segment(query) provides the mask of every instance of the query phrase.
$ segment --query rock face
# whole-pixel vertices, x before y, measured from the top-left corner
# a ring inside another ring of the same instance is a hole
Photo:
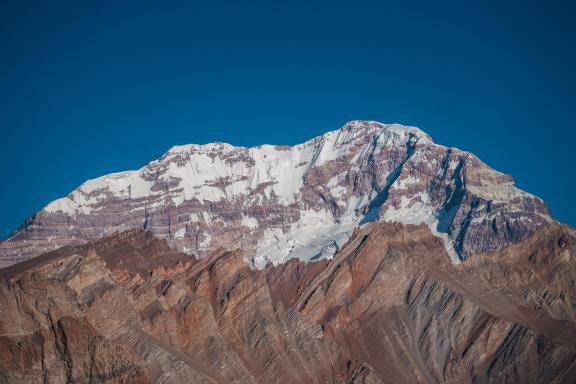
[[[424,223],[441,238],[454,261],[462,260],[477,252],[495,251],[525,239],[551,220],[547,207],[540,199],[515,188],[511,177],[492,170],[472,154],[433,143],[430,137],[417,128],[363,121],[353,121],[336,130],[293,147],[264,145],[252,148],[235,147],[220,143],[174,147],[161,157],[139,170],[111,174],[86,182],[66,197],[52,202],[24,223],[21,229],[0,244],[0,266],[8,266],[65,245],[79,244],[127,229],[144,228],[165,239],[176,249],[202,258],[221,247],[228,250],[242,249],[244,257],[258,269],[270,262],[277,265],[293,258],[304,260],[330,258],[340,249],[359,225],[371,222],[391,221],[412,224]]]
[[[247,265],[243,251],[214,250],[198,260],[171,248],[167,240],[154,238],[150,232],[131,230],[82,245],[65,247],[0,271],[0,382],[5,383],[273,383],[573,383],[576,378],[576,238],[573,230],[555,223],[543,225],[519,242],[499,251],[477,254],[461,263],[452,263],[441,238],[433,235],[427,225],[370,223],[356,232],[333,258],[308,263],[297,259],[258,270]]]

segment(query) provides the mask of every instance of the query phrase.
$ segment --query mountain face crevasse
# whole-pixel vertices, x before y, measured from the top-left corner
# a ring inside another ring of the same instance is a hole
[[[264,145],[250,148],[236,147],[222,143],[173,147],[160,158],[138,170],[110,174],[86,182],[66,197],[53,201],[25,222],[21,228],[0,244],[0,267],[20,262],[65,245],[79,244],[127,229],[146,228],[176,249],[202,258],[221,247],[228,250],[242,249],[247,262],[260,269],[270,262],[277,265],[293,258],[303,260],[331,258],[360,226],[372,222],[398,222],[408,224],[425,223],[435,235],[440,237],[455,263],[477,252],[495,251],[525,239],[551,220],[548,208],[540,199],[516,188],[511,176],[494,171],[468,152],[435,144],[429,136],[417,128],[369,121],[351,121],[341,128],[292,147]]]

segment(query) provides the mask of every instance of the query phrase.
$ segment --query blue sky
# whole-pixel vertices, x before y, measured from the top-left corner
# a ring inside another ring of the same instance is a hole
[[[265,143],[294,144],[338,127],[351,119],[366,119],[420,126],[439,143],[472,151],[492,167],[513,175],[520,187],[545,199],[557,219],[576,226],[575,185],[576,38],[575,7],[568,1],[511,1],[297,2],[207,2],[7,1],[0,4],[0,168],[2,180],[0,191],[0,237],[5,237],[29,215],[54,199],[65,195],[85,180],[114,171],[139,168],[174,145],[218,141],[247,146]]]

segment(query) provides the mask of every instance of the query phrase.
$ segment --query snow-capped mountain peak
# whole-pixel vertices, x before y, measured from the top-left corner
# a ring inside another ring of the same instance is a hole
[[[548,210],[541,200],[514,187],[512,178],[491,169],[469,153],[435,144],[427,134],[415,127],[366,121],[351,121],[340,128],[294,146],[264,145],[248,148],[219,143],[181,145],[172,147],[162,156],[138,170],[115,173],[87,181],[67,196],[52,202],[39,212],[27,226],[0,245],[0,256],[6,265],[58,246],[85,241],[124,229],[143,227],[168,240],[177,248],[200,257],[219,247],[245,249],[250,263],[259,268],[270,262],[277,264],[296,257],[307,261],[330,257],[343,245],[355,229],[368,222],[382,220],[415,224],[423,223],[444,240],[447,250],[456,261],[478,251],[498,249],[527,235],[549,219]],[[494,233],[490,241],[482,240],[487,232]]]

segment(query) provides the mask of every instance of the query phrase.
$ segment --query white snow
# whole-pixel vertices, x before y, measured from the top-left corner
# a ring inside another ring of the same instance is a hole
[[[276,196],[281,203],[288,204],[295,202],[296,195],[302,185],[303,178],[310,168],[323,165],[349,152],[356,140],[370,134],[376,134],[377,146],[388,145],[396,145],[406,141],[410,134],[417,136],[421,142],[429,142],[429,137],[417,128],[403,126],[396,124],[386,125],[375,122],[352,121],[341,128],[287,149],[269,145],[263,145],[251,148],[237,147],[224,143],[213,143],[201,145],[192,144],[173,147],[158,160],[153,161],[139,170],[113,173],[87,181],[66,197],[52,202],[43,209],[49,212],[61,211],[66,214],[90,214],[99,209],[94,206],[110,196],[121,199],[153,198],[154,202],[147,207],[153,210],[169,203],[177,205],[194,198],[200,201],[217,201],[231,197],[245,195],[263,185],[269,185],[262,192],[267,199]],[[156,182],[177,183],[168,194],[163,188],[152,189]],[[225,156],[241,155],[251,159],[252,163],[239,160],[227,161]],[[329,189],[339,182],[336,178],[328,184]],[[343,190],[337,188],[334,192],[338,196]]]
[[[254,229],[258,227],[258,222],[256,218],[243,215],[242,220],[242,225],[247,227],[251,229]]]
[[[401,179],[398,180],[397,190],[398,189],[405,189],[410,186],[414,184],[419,182],[420,181],[416,178],[412,176],[408,176],[408,177]]]
[[[87,181],[66,197],[53,201],[43,209],[48,212],[60,212],[70,215],[78,214],[91,215],[98,214],[101,201],[112,198],[135,201],[133,208],[144,209],[138,202],[146,199],[146,208],[151,211],[172,204],[177,206],[194,199],[204,203],[249,196],[252,204],[275,198],[283,205],[299,204],[299,193],[305,177],[313,167],[327,166],[332,161],[348,154],[360,139],[374,138],[350,159],[347,171],[362,171],[371,153],[379,153],[391,146],[404,146],[410,140],[416,139],[419,145],[433,144],[429,136],[416,127],[360,121],[352,121],[339,129],[291,147],[264,145],[249,148],[237,147],[225,143],[193,144],[173,147],[161,157],[138,170],[114,173]],[[261,269],[269,262],[277,264],[295,257],[306,261],[332,257],[362,220],[360,213],[377,194],[375,189],[358,196],[342,184],[348,174],[344,172],[332,177],[324,186],[345,210],[337,223],[331,212],[304,207],[300,208],[300,219],[288,228],[270,228],[265,231],[255,250],[254,266]],[[459,262],[447,234],[437,232],[438,207],[433,206],[427,194],[402,195],[399,208],[389,207],[380,219],[384,221],[411,224],[426,223],[435,235],[441,237],[454,262]],[[477,193],[510,200],[514,197],[529,195],[509,184],[496,191],[476,186]],[[190,214],[189,223],[201,222],[208,226],[222,219],[215,214],[202,211]],[[420,181],[411,175],[397,179],[391,189],[406,194],[409,187]],[[258,229],[258,220],[243,213],[240,224],[252,230]],[[206,232],[199,249],[207,249],[213,244],[210,234]],[[416,153],[412,161],[433,161],[424,153]],[[186,235],[186,228],[180,228],[173,234],[178,240]],[[453,171],[459,163],[452,159],[448,168]],[[474,223],[478,223],[485,218],[474,218]],[[261,193],[253,194],[257,189]]]
[[[339,186],[332,187],[330,190],[332,196],[336,198],[340,198],[344,196],[346,194],[347,190],[347,188],[343,186],[337,185]]]
[[[426,224],[434,235],[442,239],[447,252],[453,263],[458,264],[460,260],[455,250],[451,240],[446,233],[441,233],[437,231],[438,222],[437,215],[437,208],[429,204],[429,196],[424,193],[419,193],[409,198],[403,195],[401,198],[401,203],[399,208],[389,207],[383,214],[382,220],[388,222],[397,222],[405,224],[412,224],[416,225],[422,223]]]
[[[67,197],[61,198],[53,201],[43,208],[46,212],[54,213],[60,211],[67,214],[73,214],[79,211],[78,204],[73,200]],[[84,211],[80,211],[80,213],[84,213]]]
[[[174,238],[179,239],[184,238],[184,237],[186,233],[186,229],[184,226],[183,228],[179,228],[174,234]]]
[[[259,269],[264,268],[268,262],[278,265],[292,258],[297,258],[304,261],[317,260],[325,258],[331,258],[336,251],[348,240],[354,229],[358,224],[358,219],[350,216],[339,223],[335,223],[330,212],[323,210],[319,211],[309,210],[303,212],[299,221],[293,223],[289,231],[285,233],[280,229],[276,228],[267,230],[257,246],[254,258],[254,266]]]
[[[212,238],[208,233],[204,233],[204,238],[203,240],[199,242],[198,247],[199,250],[204,250],[208,249],[211,243],[212,239]]]

